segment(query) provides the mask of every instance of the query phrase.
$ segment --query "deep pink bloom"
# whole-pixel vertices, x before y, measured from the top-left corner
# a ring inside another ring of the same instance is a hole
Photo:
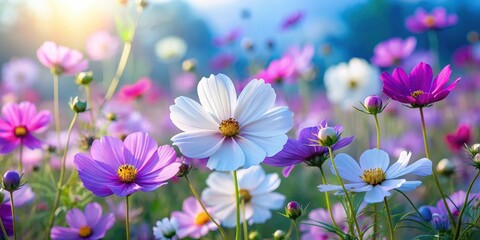
[[[480,44],[477,44],[473,45],[468,45],[462,46],[455,50],[453,54],[452,58],[454,65],[458,66],[459,67],[474,67],[480,65]]]
[[[380,67],[391,67],[389,66],[397,65],[412,54],[416,46],[416,40],[414,37],[410,37],[404,40],[400,38],[392,38],[386,41],[380,43],[375,47],[374,51],[374,55],[371,61],[376,65]]]
[[[221,46],[228,45],[236,41],[240,38],[242,34],[242,30],[239,28],[234,28],[234,29],[230,31],[227,35],[219,37],[214,38],[214,44],[217,46]]]
[[[119,92],[119,96],[121,99],[129,101],[137,99],[143,96],[146,92],[150,90],[152,86],[152,82],[148,77],[144,77],[139,79],[136,83],[132,84],[127,84],[122,87]]]
[[[100,204],[96,203],[89,203],[85,208],[85,212],[83,212],[77,208],[75,208],[67,212],[66,217],[66,221],[69,227],[56,226],[52,228],[50,236],[53,240],[68,240],[99,239],[104,238],[106,233],[113,225],[115,221],[113,213],[109,213],[106,215],[102,216],[102,208]]]
[[[118,38],[112,35],[106,31],[98,31],[89,36],[87,40],[86,46],[86,50],[91,60],[98,61],[108,59],[112,57],[117,53],[119,46],[120,42]]]
[[[94,141],[89,154],[79,153],[75,155],[74,161],[78,171],[79,176],[85,187],[96,195],[102,197],[108,196],[112,194],[123,197],[130,195],[138,191],[150,192],[167,183],[166,181],[176,175],[179,170],[180,163],[176,163],[176,151],[170,146],[166,145],[158,147],[157,142],[146,133],[137,132],[127,136],[123,142],[118,138],[106,136]]]
[[[465,145],[470,143],[472,134],[472,130],[470,126],[466,124],[463,124],[459,126],[455,132],[447,134],[445,137],[445,140],[447,144],[451,151],[456,152],[457,152],[462,149]]]
[[[0,153],[9,153],[22,143],[31,149],[41,148],[41,141],[35,137],[32,133],[40,133],[46,130],[51,119],[51,115],[49,111],[45,110],[38,112],[34,104],[27,102],[21,102],[20,104],[10,103],[5,104],[2,109],[2,115],[0,119]]]
[[[416,33],[423,32],[429,30],[440,30],[452,26],[456,24],[458,20],[457,14],[451,14],[447,15],[446,9],[441,7],[436,7],[431,13],[427,13],[423,8],[418,8],[413,16],[408,17],[405,22],[407,29],[411,31]]]
[[[296,25],[303,19],[305,14],[304,13],[303,11],[297,11],[289,15],[282,21],[281,26],[281,30],[283,31],[291,28]]]
[[[263,70],[257,74],[256,78],[260,79],[264,79],[266,83],[274,84],[275,83],[291,83],[295,80],[294,76],[295,70],[295,66],[293,58],[287,55],[285,55],[280,59],[272,61],[267,68]]]
[[[217,228],[213,222],[211,222],[207,214],[203,210],[199,203],[195,198],[191,196],[184,200],[182,207],[182,211],[174,211],[172,214],[172,218],[175,218],[178,222],[178,229],[177,234],[179,238],[183,238],[190,237],[196,239],[198,239],[208,234],[209,231],[213,231],[217,229]],[[212,210],[208,208],[207,209],[211,215],[212,214]]]
[[[49,68],[55,74],[62,74],[73,75],[85,70],[88,66],[88,60],[84,59],[83,54],[76,50],[70,49],[66,47],[58,45],[53,42],[47,41],[38,49],[36,53],[38,59],[44,66]]]
[[[447,97],[451,90],[454,89],[460,78],[456,79],[453,83],[446,85],[450,78],[451,72],[450,66],[448,64],[433,80],[433,75],[431,66],[421,61],[411,72],[408,76],[402,68],[395,68],[392,75],[385,72],[380,75],[383,82],[383,92],[392,99],[407,104],[411,104],[412,107],[423,107],[442,100]]]

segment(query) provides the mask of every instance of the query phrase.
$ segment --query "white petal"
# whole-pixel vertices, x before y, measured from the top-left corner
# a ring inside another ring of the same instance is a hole
[[[400,169],[392,173],[387,172],[386,176],[389,180],[390,179],[402,176],[408,174],[412,174],[422,176],[426,176],[432,174],[432,163],[429,159],[425,158],[421,158],[423,159],[418,160],[412,164],[402,169]]]
[[[234,193],[234,184],[233,177],[231,173],[216,172],[212,172],[208,177],[206,181],[207,186],[212,189],[215,189],[216,192],[233,195]]]
[[[383,181],[380,185],[384,188],[384,190],[388,191],[393,189],[401,187],[406,181],[405,179],[390,179],[392,180],[387,180]]]
[[[170,107],[170,117],[175,126],[176,126],[183,131],[213,130],[218,131],[219,123],[221,122],[215,122],[211,115],[204,110],[200,104],[189,98],[185,97],[179,97],[175,99],[175,104]]]
[[[269,174],[264,177],[262,182],[254,189],[251,190],[251,194],[255,194],[253,195],[259,194],[263,194],[267,193],[272,192],[277,189],[280,185],[281,181],[277,173],[271,173],[273,174]]]
[[[208,78],[202,78],[198,85],[197,90],[200,102],[204,109],[208,112],[212,114],[216,117],[218,122],[233,117],[233,115],[236,105],[237,98],[234,86],[230,78],[223,74],[213,75],[213,74]]]
[[[386,197],[387,197],[391,195],[388,191],[384,190],[380,185],[378,185],[374,187],[369,191],[365,194],[364,201],[368,203],[375,203],[382,202],[385,196]]]
[[[239,135],[236,139],[238,144],[239,144],[243,151],[245,155],[245,163],[243,167],[245,168],[249,168],[250,166],[259,165],[265,159],[266,155],[266,151],[264,150],[255,143],[254,142],[240,136]]]
[[[215,218],[218,218],[223,226],[228,227],[232,227],[236,226],[236,207],[235,203],[233,203],[228,205],[224,205],[220,208],[215,208],[214,210],[214,214]]]
[[[324,184],[320,185],[319,184],[318,188],[320,192],[333,191],[341,191],[342,189],[343,188],[339,185],[329,185],[331,184],[323,185]]]
[[[253,211],[254,213],[252,218],[250,222],[253,224],[253,223],[257,223],[260,224],[265,222],[269,219],[270,219],[272,215],[270,211],[261,207],[255,206],[251,206],[253,207]]]
[[[237,121],[244,124],[248,124],[252,121],[257,120],[259,116],[266,112],[274,106],[276,95],[273,89],[270,84],[265,84],[263,79],[258,80],[254,79],[249,82],[240,94],[238,98],[238,101],[234,116]]]
[[[288,139],[287,135],[284,134],[276,136],[269,137],[265,137],[249,135],[245,135],[241,134],[241,136],[255,143],[256,144],[266,152],[266,157],[270,157],[276,154],[282,150],[284,145],[286,144]]]
[[[401,171],[402,170],[408,165],[411,155],[412,155],[411,152],[402,151],[400,154],[398,161],[391,166],[390,166],[386,172],[387,176],[396,176],[397,172]]]
[[[336,155],[334,160],[337,167],[337,169],[341,178],[348,180],[352,182],[362,182],[361,178],[359,177],[361,176],[363,172],[362,170],[356,161],[350,156],[346,154],[342,153]],[[336,175],[335,171],[332,164],[331,165],[331,170],[334,175]]]
[[[241,148],[233,138],[225,138],[221,146],[209,159],[207,163],[207,167],[212,170],[225,171],[231,171],[236,170],[244,165],[245,161],[245,156]]]
[[[241,128],[240,130],[242,134],[254,135],[257,136],[268,137],[280,135],[285,134],[293,127],[293,113],[286,107],[276,107],[261,115],[257,120],[252,122],[247,119],[248,124],[243,123],[239,121]]]
[[[360,157],[360,165],[363,170],[367,170],[371,169],[380,168],[384,171],[386,171],[389,165],[390,161],[388,153],[382,150],[376,149],[369,149],[364,152]]]
[[[258,206],[267,209],[278,209],[282,207],[283,205],[285,200],[285,196],[281,194],[277,193],[273,192],[275,193],[271,193],[259,195],[255,195],[252,199],[251,201],[254,206]]]
[[[176,135],[172,137],[173,145],[177,145],[182,153],[184,155],[191,158],[205,158],[215,154],[222,145],[225,137],[224,137],[217,132],[211,131],[203,131],[199,132],[184,132]]]
[[[201,199],[207,206],[210,206],[216,208],[220,208],[223,206],[228,205],[235,204],[235,198],[234,194],[223,194],[223,193],[217,191],[217,189],[208,188],[201,192],[203,193],[202,194]],[[233,193],[234,191],[235,190],[231,189]]]
[[[363,182],[359,183],[354,183],[344,184],[346,190],[350,192],[365,192],[370,190],[374,186],[370,185],[369,185]],[[341,189],[339,193],[338,191],[338,194],[344,194],[343,189]]]
[[[420,181],[407,181],[403,183],[401,187],[397,188],[398,190],[403,191],[410,191],[415,189],[419,186],[420,186],[422,182]]]
[[[240,188],[245,189],[250,191],[255,189],[264,181],[265,177],[265,173],[262,167],[260,166],[253,166],[247,169],[242,169],[237,172],[238,182]]]

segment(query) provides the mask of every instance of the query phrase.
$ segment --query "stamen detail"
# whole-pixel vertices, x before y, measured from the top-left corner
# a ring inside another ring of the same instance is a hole
[[[386,175],[384,171],[380,168],[376,168],[374,169],[364,170],[362,175],[361,178],[365,183],[375,186],[381,183],[386,179]]]
[[[239,134],[240,132],[240,128],[238,123],[235,119],[231,118],[226,119],[228,120],[223,120],[220,124],[219,129],[222,134],[227,137],[233,137]]]
[[[137,174],[137,171],[134,166],[133,166],[129,164],[124,164],[119,167],[117,171],[117,174],[121,182],[127,183],[131,183],[134,182],[135,179]]]

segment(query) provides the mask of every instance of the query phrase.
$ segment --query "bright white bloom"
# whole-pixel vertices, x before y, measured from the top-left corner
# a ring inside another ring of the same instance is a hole
[[[365,60],[357,58],[353,58],[347,63],[341,63],[337,65],[330,66],[325,73],[324,80],[328,99],[333,103],[341,105],[344,109],[351,109],[353,105],[358,105],[358,101],[363,101],[368,96],[378,94],[381,89],[381,82],[379,79],[379,70],[375,67],[371,65]]]
[[[176,240],[178,239],[177,235],[178,227],[178,223],[176,219],[174,218],[169,219],[165,217],[161,221],[157,221],[155,226],[153,228],[155,239],[164,240]]]
[[[197,87],[200,103],[186,97],[179,97],[175,99],[175,104],[170,107],[170,117],[173,123],[184,132],[176,135],[172,138],[173,144],[178,146],[184,155],[191,158],[208,158],[207,168],[223,171],[230,171],[260,164],[267,157],[272,156],[281,151],[288,138],[286,134],[293,126],[293,113],[286,107],[274,107],[276,95],[270,84],[265,84],[264,80],[251,80],[238,97],[232,82],[228,77],[222,74],[212,75],[208,78],[202,78]]]
[[[275,173],[266,175],[263,169],[259,166],[254,166],[247,169],[238,170],[237,174],[240,196],[246,201],[245,210],[245,219],[247,219],[249,224],[258,223],[263,223],[272,216],[270,210],[282,208],[286,197],[276,192],[272,192],[280,186],[280,177]],[[236,210],[234,184],[232,173],[213,172],[209,176],[206,181],[208,188],[202,192],[202,199],[207,205],[212,207],[215,217],[219,219],[225,227],[234,227],[236,224]],[[244,219],[242,212],[241,221]]]
[[[172,36],[168,37],[166,37],[158,41],[155,47],[155,51],[158,57],[162,60],[166,61],[177,60],[183,57],[185,54],[187,50],[187,46],[184,40],[178,37]]]
[[[413,190],[421,184],[421,181],[408,181],[400,177],[407,174],[411,174],[421,176],[426,176],[432,174],[432,162],[426,158],[421,159],[408,166],[409,161],[411,156],[411,152],[407,153],[406,151],[401,152],[400,156],[397,162],[390,166],[389,154],[382,150],[375,149],[371,149],[364,152],[360,157],[360,165],[349,155],[341,153],[335,157],[335,161],[340,177],[351,182],[344,185],[348,191],[359,192],[366,192],[364,199],[366,203],[375,203],[383,201],[384,197],[391,196],[390,190],[397,189],[403,191]],[[320,192],[330,191],[334,191],[342,192],[342,187],[335,185],[318,185]],[[332,165],[331,170],[335,175],[335,172]]]

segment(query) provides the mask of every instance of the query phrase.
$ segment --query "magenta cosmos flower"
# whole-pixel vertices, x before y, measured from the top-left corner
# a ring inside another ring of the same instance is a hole
[[[459,126],[458,127],[456,131],[452,133],[448,133],[445,137],[445,141],[452,152],[457,152],[464,148],[466,144],[469,144],[471,140],[472,136],[472,131],[471,127],[467,124],[463,124]]]
[[[413,16],[408,17],[406,20],[406,26],[408,30],[415,33],[424,32],[428,30],[440,30],[454,25],[457,23],[458,19],[457,15],[453,14],[447,15],[446,10],[441,7],[436,7],[431,13],[427,13],[423,8],[418,8]]]
[[[104,238],[106,233],[113,225],[115,221],[113,213],[102,216],[102,208],[100,204],[96,203],[89,203],[85,208],[85,212],[75,208],[67,212],[66,217],[66,221],[69,227],[56,226],[52,228],[50,237],[54,240],[66,240],[99,239]]]
[[[174,211],[171,217],[176,219],[178,223],[178,229],[177,233],[178,237],[183,238],[190,237],[196,239],[198,239],[208,234],[209,231],[213,231],[217,229],[217,228],[213,222],[211,222],[207,214],[203,210],[197,200],[193,197],[190,197],[184,200],[182,208],[182,212],[178,211]],[[210,214],[212,210],[207,208]]]
[[[124,100],[129,101],[137,99],[141,97],[146,93],[152,88],[152,81],[147,77],[142,77],[144,78],[140,78],[137,82],[133,84],[129,84],[125,85],[120,89],[119,93],[119,97]]]
[[[396,68],[391,75],[385,72],[380,75],[383,82],[383,92],[388,96],[394,100],[402,103],[409,104],[413,107],[422,107],[427,106],[435,102],[440,101],[447,97],[451,90],[454,89],[460,78],[457,78],[452,84],[447,84],[450,78],[451,72],[450,66],[448,64],[433,80],[433,75],[431,66],[421,61],[411,72],[408,76],[402,68]]]
[[[280,29],[283,31],[287,30],[293,27],[303,20],[304,16],[305,16],[304,12],[300,11],[297,11],[289,15],[282,21]]]
[[[58,45],[53,42],[48,41],[43,44],[37,51],[37,57],[40,62],[46,67],[50,68],[51,72],[58,75],[62,74],[73,75],[85,70],[88,66],[88,60],[84,59],[83,54],[76,50],[70,49],[66,47]]]
[[[179,169],[180,163],[175,162],[176,158],[176,153],[174,149],[167,145],[159,147],[154,139],[146,133],[137,132],[127,136],[123,142],[118,138],[106,136],[102,137],[101,140],[95,140],[91,148],[90,154],[79,153],[75,156],[74,161],[81,179],[85,187],[96,195],[102,197],[108,196],[112,194],[123,197],[133,194],[134,192],[141,191],[147,192],[152,191],[167,183],[166,181],[175,176]]]
[[[406,58],[410,56],[413,52],[416,46],[416,40],[414,37],[410,37],[404,40],[400,38],[392,38],[386,41],[380,43],[375,47],[374,51],[374,55],[371,61],[376,65],[380,67],[388,67],[399,64]]]
[[[35,137],[32,133],[40,133],[46,130],[51,120],[51,115],[49,111],[45,110],[37,113],[35,105],[29,102],[22,102],[18,104],[14,103],[8,103],[3,106],[2,111],[2,115],[0,119],[0,153],[10,153],[21,144],[25,145],[31,149],[41,148],[41,141]]]

